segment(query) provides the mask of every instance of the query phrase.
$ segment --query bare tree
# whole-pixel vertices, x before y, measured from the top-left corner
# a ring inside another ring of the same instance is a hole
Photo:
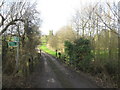
[[[97,3],[92,7],[90,5],[91,9],[88,9],[86,10],[86,8],[81,9],[81,11],[77,10],[75,16],[73,16],[73,27],[75,27],[76,30],[79,36],[81,30],[83,32],[81,33],[84,38],[84,35],[85,35],[85,30],[86,30],[86,28],[88,28],[87,24],[90,22],[91,19],[91,16],[95,8],[97,7],[98,3]],[[86,10],[86,11],[85,10]]]
[[[16,2],[12,2],[8,3],[8,6],[7,3],[2,4],[0,10],[0,15],[1,13],[0,17],[4,18],[0,20],[2,20],[2,23],[0,25],[0,35],[3,35],[3,37],[9,37],[11,35],[12,38],[15,34],[15,36],[19,36],[20,40],[19,42],[20,46],[19,44],[19,49],[20,51],[19,50],[21,57],[19,59],[21,60],[19,66],[20,64],[22,68],[23,66],[23,72],[26,68],[26,63],[27,63],[29,58],[33,60],[36,55],[35,56],[36,52],[35,49],[39,43],[39,35],[40,37],[39,31],[40,33],[39,28],[41,24],[41,18],[38,17],[40,17],[40,13],[36,10],[36,3],[31,4],[30,2],[24,2],[20,1]],[[14,60],[14,59],[12,56],[11,58]],[[6,44],[7,46],[7,41]],[[9,58],[9,53],[8,55]],[[6,65],[5,63],[4,66]],[[9,50],[7,51],[9,52]],[[22,60],[23,59],[25,60]]]
[[[40,20],[41,19],[38,19],[36,14],[38,13],[36,9],[35,11],[35,5],[36,7],[35,2],[32,6],[30,3],[26,2],[25,2],[19,1],[21,2],[15,2],[9,3],[11,4],[7,7],[4,6],[6,6],[4,2],[2,2],[0,9],[0,16],[2,19],[0,26],[1,28],[2,26],[2,30],[0,31],[0,35],[1,35],[7,30],[9,26],[14,25],[15,25],[19,22],[26,24],[28,22],[32,24],[33,23],[34,23],[38,24]],[[4,12],[6,13],[1,13]]]

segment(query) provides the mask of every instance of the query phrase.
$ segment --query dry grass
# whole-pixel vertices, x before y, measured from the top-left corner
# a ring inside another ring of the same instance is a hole
[[[20,88],[25,87],[25,82],[24,84],[25,78],[22,77],[18,75],[12,76],[14,75],[9,76],[4,74],[2,78],[3,79],[2,82],[2,87],[5,88]]]

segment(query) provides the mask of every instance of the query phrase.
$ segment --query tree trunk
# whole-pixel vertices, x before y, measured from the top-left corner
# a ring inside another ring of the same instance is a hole
[[[117,69],[118,75],[118,88],[120,88],[120,36],[118,36],[118,71]]]
[[[112,54],[111,45],[111,31],[109,31],[109,60],[113,59],[112,58]]]

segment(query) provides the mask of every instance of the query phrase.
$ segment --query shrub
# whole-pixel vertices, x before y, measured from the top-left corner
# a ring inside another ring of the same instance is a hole
[[[65,42],[65,53],[66,53],[70,60],[70,62],[72,62],[76,68],[77,67],[79,69],[84,70],[82,71],[87,71],[87,69],[89,69],[92,56],[91,54],[91,50],[90,41],[88,39],[82,38],[78,38],[80,39],[77,39],[72,43],[68,41]]]

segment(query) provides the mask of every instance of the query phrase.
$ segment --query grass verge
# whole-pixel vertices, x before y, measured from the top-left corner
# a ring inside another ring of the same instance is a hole
[[[46,47],[46,45],[42,45],[41,47],[40,45],[40,49],[45,52],[54,56],[56,56],[56,52],[51,50]]]

